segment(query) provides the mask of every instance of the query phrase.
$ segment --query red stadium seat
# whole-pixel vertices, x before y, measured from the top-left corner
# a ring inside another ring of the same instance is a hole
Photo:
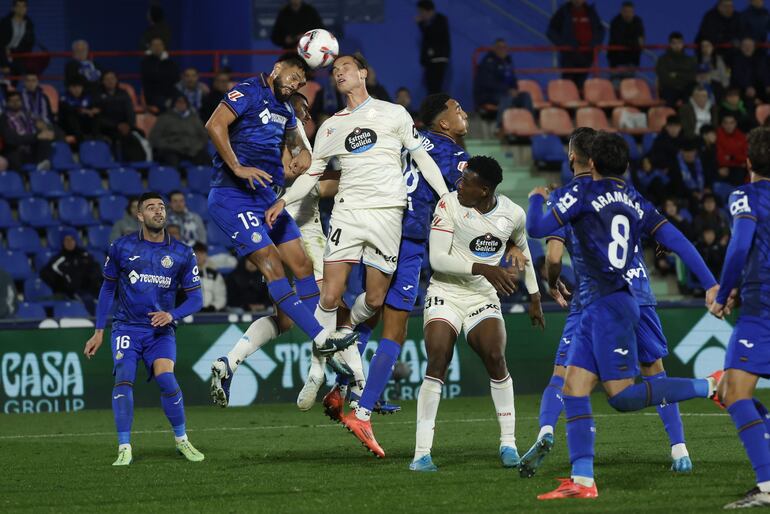
[[[503,114],[503,131],[506,135],[521,136],[527,137],[540,134],[541,132],[538,128],[532,115],[528,110],[524,109],[513,108],[506,110]]]
[[[44,94],[45,94],[49,101],[51,108],[53,114],[57,114],[59,109],[59,94],[55,87],[49,84],[45,84],[41,83],[40,86]]]
[[[762,126],[765,122],[765,121],[770,113],[770,104],[761,104],[756,107],[755,114],[757,122]]]
[[[635,113],[640,113],[640,110],[634,107],[625,106],[621,107],[616,107],[612,112],[612,126],[622,132],[634,135],[641,135],[650,132],[649,128],[621,128],[620,121],[624,111]]]
[[[542,89],[537,81],[525,79],[523,80],[518,80],[518,87],[520,91],[529,93],[533,102],[534,109],[540,109],[551,106],[551,102],[545,100]]]
[[[142,114],[136,114],[136,122],[137,128],[141,129],[144,132],[146,137],[148,137],[158,118],[154,115],[149,113],[144,113]]]
[[[600,108],[612,108],[622,106],[623,102],[617,98],[613,85],[609,80],[601,78],[588,78],[584,84],[584,99],[590,104]]]
[[[635,78],[626,78],[621,81],[620,88],[620,97],[626,104],[637,107],[646,108],[660,105],[664,102],[653,98],[649,85],[643,79]]]
[[[130,98],[135,112],[144,112],[144,108],[138,101],[136,92],[133,86],[127,83],[119,82],[118,87],[123,90],[128,94]]]
[[[665,124],[668,117],[677,113],[672,108],[664,106],[652,107],[648,112],[648,126],[650,131],[655,132],[659,132]]]
[[[568,137],[575,128],[568,112],[564,109],[555,107],[547,108],[541,110],[539,118],[541,130],[546,133],[554,134],[560,136]]]
[[[588,105],[587,102],[581,99],[577,87],[573,81],[564,79],[557,79],[549,81],[547,89],[549,101],[557,106],[565,108],[579,108]]]
[[[589,127],[594,129],[614,132],[616,129],[610,126],[604,111],[595,107],[584,107],[577,110],[575,118],[575,123],[576,127]]]

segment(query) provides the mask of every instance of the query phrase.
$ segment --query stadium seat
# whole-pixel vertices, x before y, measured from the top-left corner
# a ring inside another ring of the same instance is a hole
[[[638,78],[626,78],[621,81],[619,90],[621,99],[627,104],[635,107],[646,108],[660,105],[664,102],[653,97],[648,84],[645,80]]]
[[[541,133],[537,126],[531,112],[525,109],[506,109],[503,114],[503,130],[506,135],[528,137],[536,135]]]
[[[108,176],[109,188],[112,192],[128,196],[140,196],[144,191],[140,174],[136,170],[128,168],[116,168],[108,170]]]
[[[33,261],[35,269],[39,272],[47,265],[47,263],[59,252],[55,252],[52,248],[46,248],[39,252],[33,257]]]
[[[581,99],[579,92],[575,84],[572,80],[562,79],[555,79],[548,82],[547,90],[548,98],[552,104],[560,107],[572,109],[587,106],[587,102]]]
[[[93,225],[98,223],[94,218],[91,206],[85,198],[77,196],[71,196],[60,200],[58,205],[59,213],[59,218],[61,222],[74,226],[84,226]]]
[[[153,114],[149,113],[145,113],[141,114],[137,114],[136,119],[136,127],[143,131],[146,137],[149,137],[149,135],[155,125],[157,121],[157,117]]]
[[[612,126],[621,132],[634,135],[641,135],[649,132],[649,128],[645,127],[631,128],[627,127],[621,128],[621,123],[620,122],[624,112],[637,113],[642,112],[636,107],[623,106],[614,108],[612,112]]]
[[[575,121],[576,127],[589,127],[594,129],[612,132],[616,131],[616,128],[611,127],[603,110],[595,107],[584,107],[576,110]]]
[[[649,130],[657,133],[664,127],[668,116],[676,114],[676,112],[672,108],[664,106],[659,106],[653,107],[648,111],[648,126]]]
[[[33,276],[33,273],[27,256],[22,252],[11,250],[0,250],[0,268],[7,272],[15,280],[24,280]]]
[[[60,198],[67,195],[62,177],[60,174],[53,170],[45,171],[36,170],[29,173],[30,189],[33,195],[51,199],[56,198]]]
[[[126,92],[131,100],[134,111],[138,113],[144,111],[144,107],[139,103],[136,92],[135,88],[131,84],[127,83],[119,82],[118,87]]]
[[[99,140],[89,140],[81,143],[79,148],[80,162],[85,167],[99,169],[106,169],[116,167],[117,164],[113,157],[109,146],[105,141]]]
[[[207,197],[199,194],[191,193],[185,194],[186,205],[188,209],[197,214],[201,216],[204,221],[208,220]]]
[[[94,198],[102,196],[108,193],[103,186],[101,176],[95,170],[89,169],[80,169],[69,172],[69,180],[70,190],[72,194],[82,196],[89,198]]]
[[[567,110],[555,106],[550,108],[545,108],[540,111],[540,126],[542,131],[564,137],[569,136],[574,129],[574,126]]]
[[[0,199],[0,228],[5,229],[15,227],[19,225],[18,221],[14,219],[11,209],[7,201]]]
[[[11,171],[0,171],[0,184],[3,184],[0,188],[0,196],[7,199],[19,199],[28,197],[31,194],[24,188],[24,183],[21,177],[18,173]]]
[[[207,237],[207,243],[212,246],[218,246],[228,248],[232,248],[232,240],[230,236],[222,231],[215,223],[210,221],[206,223]]]
[[[534,108],[538,110],[552,105],[550,101],[545,100],[541,86],[537,81],[525,79],[518,80],[518,87],[520,91],[530,93]]]
[[[111,227],[106,225],[96,225],[87,228],[88,248],[91,249],[106,250],[110,244],[110,239]]]
[[[19,203],[19,217],[22,222],[33,227],[40,228],[56,225],[57,223],[53,218],[50,206],[47,200],[35,197],[21,199]]]
[[[180,174],[175,168],[167,166],[153,166],[148,173],[148,189],[164,195],[167,195],[173,191],[182,189]]]
[[[205,166],[194,166],[186,169],[187,185],[188,192],[199,193],[207,195],[210,189],[210,180],[215,170],[211,167]]]
[[[573,171],[570,167],[569,161],[564,161],[561,166],[560,173],[560,177],[562,185],[566,184],[571,181],[574,175]]]
[[[40,87],[47,98],[50,104],[51,110],[53,114],[57,114],[59,109],[59,94],[57,90],[53,85],[49,84],[39,83]]]
[[[52,168],[56,170],[63,171],[70,170],[79,168],[79,165],[75,161],[69,144],[63,141],[54,141],[52,145],[52,153],[51,160]]]
[[[612,108],[622,106],[623,102],[617,98],[613,85],[609,80],[602,78],[588,78],[584,84],[584,99],[591,105],[601,108]]]
[[[99,249],[92,248],[88,248],[88,251],[91,255],[94,261],[101,266],[105,263],[106,257],[106,252]]]
[[[756,107],[755,114],[756,119],[759,125],[764,125],[765,121],[770,113],[770,104],[761,104]]]
[[[8,249],[20,251],[29,254],[35,254],[43,249],[40,239],[40,237],[35,229],[28,227],[21,226],[14,228],[8,229],[6,235]]]
[[[44,306],[39,303],[33,302],[22,302],[18,304],[17,309],[14,315],[14,318],[19,319],[41,320],[47,318]]]
[[[655,140],[658,134],[659,133],[650,132],[645,134],[642,138],[642,152],[646,155],[650,151]]]
[[[69,231],[75,231],[75,236],[77,245],[82,247],[82,241],[79,234],[75,228],[67,225],[58,225],[54,227],[50,227],[46,229],[46,238],[49,250],[50,249],[57,252],[61,250],[61,240],[62,238],[61,233],[66,230]]]
[[[60,301],[54,303],[53,312],[55,318],[88,318],[90,315],[82,302],[76,300],[74,301]]]
[[[562,162],[567,161],[568,157],[563,144],[559,137],[551,134],[537,135],[531,138],[532,158],[537,162]]]
[[[53,295],[51,288],[40,278],[34,277],[25,280],[23,289],[25,302],[37,302],[50,299]]]
[[[100,198],[98,201],[98,210],[100,220],[105,223],[112,224],[121,219],[125,213],[125,210],[128,204],[128,200],[124,196],[116,195],[109,195]]]
[[[629,157],[631,161],[635,161],[639,160],[642,156],[637,143],[634,138],[630,134],[626,133],[620,133],[621,137],[625,140],[628,146],[629,150]]]

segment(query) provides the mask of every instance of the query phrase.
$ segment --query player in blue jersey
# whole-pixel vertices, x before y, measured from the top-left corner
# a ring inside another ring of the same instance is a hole
[[[595,498],[598,494],[593,476],[594,439],[595,435],[589,395],[600,380],[612,407],[622,412],[639,410],[652,405],[714,396],[717,376],[704,379],[660,378],[635,385],[634,380],[639,373],[636,331],[640,316],[638,304],[625,277],[631,267],[636,244],[644,232],[677,253],[696,275],[707,290],[707,301],[713,301],[719,286],[690,242],[658,213],[651,204],[622,179],[628,165],[628,146],[618,135],[599,132],[590,146],[593,181],[584,183],[573,182],[555,191],[556,205],[544,213],[543,204],[548,194],[545,188],[536,188],[530,195],[527,229],[532,237],[545,237],[567,224],[571,224],[575,243],[583,260],[575,262],[581,279],[578,293],[583,310],[575,338],[569,351],[563,396],[567,426],[567,439],[572,467],[571,479],[564,479],[556,490],[537,497],[542,500],[572,498]]]
[[[263,74],[240,83],[227,93],[205,126],[217,151],[213,161],[216,171],[212,179],[208,202],[209,214],[222,231],[229,235],[239,256],[249,258],[265,277],[270,295],[276,305],[314,341],[314,348],[323,353],[330,353],[348,346],[355,341],[356,334],[347,334],[341,337],[333,336],[319,324],[313,314],[319,299],[319,290],[314,276],[312,262],[305,252],[297,225],[288,213],[282,212],[269,227],[265,222],[265,212],[282,193],[284,188],[283,144],[293,156],[289,166],[293,174],[303,173],[310,165],[310,150],[301,137],[294,111],[288,102],[289,97],[305,84],[307,65],[297,54],[288,54],[280,58],[269,75]],[[217,395],[220,405],[225,405],[233,372],[227,357],[220,357],[212,367],[212,393]],[[284,273],[284,263],[295,277],[296,294]]]
[[[104,279],[97,305],[95,332],[85,345],[84,354],[90,359],[102,345],[104,328],[117,292],[117,306],[114,313],[111,335],[111,346],[114,364],[115,385],[113,389],[112,403],[119,444],[116,466],[128,465],[133,461],[130,437],[133,414],[133,387],[138,361],[144,362],[149,377],[155,379],[161,391],[161,404],[174,432],[177,451],[191,461],[201,461],[205,458],[188,440],[185,429],[185,418],[182,394],[174,374],[174,364],[176,360],[175,327],[177,321],[200,310],[202,303],[200,277],[195,255],[191,248],[171,238],[165,231],[166,214],[164,201],[158,193],[145,193],[140,197],[138,206],[139,212],[140,231],[118,238],[110,246],[103,270]],[[181,305],[175,307],[175,299],[179,288],[183,289],[187,297]]]
[[[721,319],[734,305],[740,288],[740,313],[729,342],[725,358],[725,375],[720,384],[719,397],[731,416],[756,475],[757,485],[741,499],[726,505],[725,509],[770,506],[770,416],[767,409],[753,394],[759,377],[770,378],[770,128],[756,128],[749,133],[747,166],[751,176],[751,183],[740,187],[730,195],[729,204],[732,221],[732,233],[722,271],[721,288],[709,311]]]

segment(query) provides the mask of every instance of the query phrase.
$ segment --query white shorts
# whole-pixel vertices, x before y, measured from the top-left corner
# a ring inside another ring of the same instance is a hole
[[[437,283],[431,283],[426,294],[424,310],[424,327],[435,321],[442,321],[449,324],[458,335],[464,329],[466,337],[478,323],[486,319],[493,318],[503,320],[500,305],[500,301],[496,294],[487,295],[466,290],[459,294],[446,289]]]
[[[306,253],[313,263],[314,275],[317,282],[323,280],[323,258],[326,242],[326,237],[323,232],[320,219],[316,218],[299,227],[304,247]]]
[[[324,257],[324,263],[344,262],[355,263],[362,261],[364,265],[373,267],[387,274],[393,274],[396,269],[401,237],[403,209],[399,208],[359,209],[352,210],[335,208],[332,213]]]

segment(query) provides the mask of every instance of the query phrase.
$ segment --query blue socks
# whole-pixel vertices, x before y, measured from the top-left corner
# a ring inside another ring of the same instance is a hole
[[[555,428],[561,413],[564,407],[563,403],[561,399],[564,382],[564,378],[553,374],[548,385],[544,390],[542,394],[540,407],[539,420],[540,427],[548,426]]]
[[[286,277],[267,283],[269,293],[276,305],[288,315],[296,325],[312,339],[315,339],[323,330],[313,313],[299,298],[292,288]]]
[[[295,279],[295,286],[297,294],[304,305],[310,312],[314,313],[320,299],[320,292],[314,275],[312,273],[310,276],[300,279]]]
[[[678,403],[671,403],[664,405],[657,405],[657,411],[667,433],[672,446],[676,444],[685,443],[684,431],[679,409]],[[647,382],[656,380],[666,378],[666,374],[665,371],[652,376],[642,376],[643,382]]]
[[[167,372],[156,376],[155,379],[159,386],[161,391],[161,402],[163,410],[171,425],[174,433],[176,437],[181,437],[185,435],[185,419],[183,399],[182,394],[175,377],[173,373]]]
[[[758,400],[755,397],[753,400],[755,407],[762,418],[769,433],[770,433],[770,414],[765,406]]]
[[[594,454],[595,428],[589,396],[578,397],[563,395],[563,399],[566,421],[566,431],[569,454],[572,467],[571,477],[582,477],[593,479],[594,474],[593,470]]]
[[[401,348],[399,344],[389,339],[381,339],[376,352],[371,361],[365,387],[358,405],[367,410],[371,411],[387,385],[392,373],[393,367],[397,360],[400,353]]]
[[[609,399],[609,404],[618,411],[624,412],[637,411],[652,405],[659,405],[663,403],[673,403],[696,398],[707,398],[709,391],[709,382],[705,379],[690,379],[665,377],[636,384],[627,388],[620,393]]]
[[[768,446],[768,432],[764,420],[758,411],[753,400],[745,399],[734,402],[727,410],[732,418],[750,461],[755,471],[757,483],[770,481],[770,446]]]
[[[116,384],[113,389],[112,398],[112,404],[119,445],[126,444],[130,444],[130,437],[133,418],[133,383],[126,381],[116,382]]]

